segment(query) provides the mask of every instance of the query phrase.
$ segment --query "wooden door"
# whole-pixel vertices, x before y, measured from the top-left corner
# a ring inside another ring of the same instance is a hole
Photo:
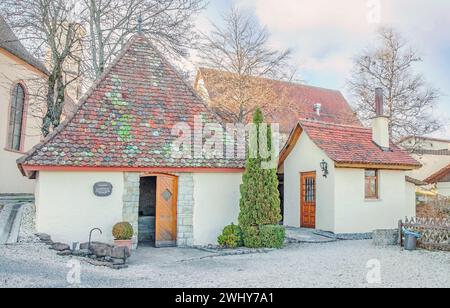
[[[170,175],[158,175],[157,178],[156,212],[156,218],[155,225],[156,223],[155,247],[175,247],[177,240],[177,206],[178,178]]]
[[[310,228],[314,229],[316,226],[316,172],[309,172],[307,173],[302,173],[301,176],[301,212],[301,227],[306,228]]]

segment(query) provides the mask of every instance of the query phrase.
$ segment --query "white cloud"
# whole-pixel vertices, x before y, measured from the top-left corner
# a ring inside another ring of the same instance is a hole
[[[320,0],[236,0],[235,3],[246,9],[253,11],[263,25],[267,26],[272,35],[273,45],[283,48],[295,48],[295,61],[299,64],[300,72],[307,76],[306,80],[316,85],[335,88],[343,86],[349,75],[352,64],[351,58],[360,52],[374,40],[374,32],[380,25],[391,25],[403,33],[412,45],[424,54],[424,62],[418,68],[433,85],[442,89],[445,95],[442,100],[438,112],[450,116],[450,76],[448,72],[450,68],[450,60],[443,50],[450,51],[450,38],[448,32],[450,28],[450,1],[446,0],[425,1],[421,0],[348,0],[342,1]],[[379,12],[380,24],[368,22],[376,19]],[[450,127],[447,133],[441,134],[450,138]]]
[[[318,86],[342,89],[349,76],[352,65],[352,58],[373,42],[375,37],[375,30],[382,25],[391,25],[403,33],[412,45],[420,50],[424,56],[424,62],[418,68],[433,85],[442,89],[445,95],[437,113],[450,116],[450,74],[450,59],[447,54],[450,50],[450,37],[448,33],[450,26],[450,0],[435,0],[431,1],[415,0],[309,0],[216,0],[211,2],[209,10],[198,23],[201,29],[208,30],[208,18],[217,23],[222,12],[233,4],[237,5],[254,13],[262,25],[266,26],[271,34],[271,45],[278,50],[289,48],[294,49],[293,62],[298,65],[300,74],[307,82]],[[376,20],[379,14],[381,24],[369,22]],[[446,137],[450,138],[450,126]]]

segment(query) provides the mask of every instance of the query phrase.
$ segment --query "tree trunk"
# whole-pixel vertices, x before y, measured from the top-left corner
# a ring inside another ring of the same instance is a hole
[[[59,126],[61,119],[63,107],[65,99],[65,92],[66,86],[64,83],[62,74],[61,69],[62,65],[56,65],[53,71],[48,80],[48,89],[46,101],[47,103],[47,110],[45,115],[43,119],[42,130],[43,137],[47,137],[52,130]]]
[[[65,94],[66,86],[63,80],[63,78],[61,74],[57,82],[57,87],[56,102],[54,106],[53,117],[52,121],[53,127],[53,129],[57,128],[60,124],[65,100]]]
[[[47,110],[45,115],[43,119],[42,129],[42,133],[44,137],[47,137],[50,132],[50,128],[51,130],[53,116],[54,102],[55,91],[56,81],[57,77],[54,71],[49,77],[48,82],[48,87],[46,99],[47,106]]]

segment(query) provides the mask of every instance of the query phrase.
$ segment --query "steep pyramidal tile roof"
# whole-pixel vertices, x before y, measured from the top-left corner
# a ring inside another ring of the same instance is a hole
[[[2,16],[0,16],[0,47],[34,67],[48,76],[48,72],[43,63],[42,63],[32,56],[20,42]]]
[[[122,52],[104,74],[93,86],[80,103],[77,111],[43,142],[24,157],[18,160],[19,168],[33,166],[97,167],[170,168],[242,168],[245,162],[239,159],[211,158],[188,158],[176,159],[171,156],[172,144],[176,137],[171,134],[173,126],[181,121],[187,123],[194,130],[194,116],[201,116],[204,122],[218,123],[218,118],[207,107],[190,86],[186,84],[174,69],[144,36],[136,35],[128,43]]]
[[[278,105],[264,111],[267,123],[280,123],[280,132],[289,134],[300,119],[307,119],[340,124],[361,126],[360,122],[357,118],[354,112],[340,91],[322,88],[289,82],[278,81],[256,77],[249,77],[257,80],[261,80],[262,84],[272,88],[271,93],[277,94],[277,98],[272,101]],[[234,74],[214,69],[204,68],[200,68],[197,77],[197,82],[202,78],[210,100],[213,106],[215,101],[219,101],[233,93],[228,93],[225,85],[233,83]],[[314,104],[321,104],[321,109],[320,116],[314,111]]]
[[[422,165],[413,158],[404,150],[391,143],[390,150],[386,152],[373,142],[372,135],[372,130],[360,127],[334,124],[314,121],[301,120],[296,130],[301,130],[307,134],[313,142],[329,156],[329,158],[339,164],[370,165],[380,165],[409,167],[411,169],[419,168]]]

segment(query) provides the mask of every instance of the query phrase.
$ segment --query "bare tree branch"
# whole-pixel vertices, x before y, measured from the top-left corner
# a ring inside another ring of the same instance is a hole
[[[390,129],[393,140],[397,142],[406,136],[420,136],[436,132],[442,127],[442,123],[434,117],[433,110],[440,97],[439,90],[429,86],[422,75],[414,72],[414,65],[422,61],[417,51],[409,47],[403,37],[391,28],[383,28],[378,31],[380,45],[376,48],[367,50],[355,58],[352,77],[348,82],[348,86],[354,98],[356,111],[363,122],[367,122],[375,116],[374,91],[377,87],[383,88],[387,107],[387,115],[390,120]]]
[[[76,1],[54,0],[5,0],[0,3],[1,8],[9,22],[22,38],[27,39],[29,45],[34,47],[36,56],[47,63],[47,67],[50,72],[45,93],[45,105],[46,109],[41,129],[44,136],[48,134],[60,124],[66,98],[66,93],[70,84],[80,78],[81,71],[72,69],[74,63],[78,62],[81,57],[82,38],[80,34],[83,30],[81,25],[72,18],[77,15],[76,8]]]
[[[193,28],[193,17],[205,7],[205,0],[81,0],[89,13],[84,15],[84,22],[89,30],[89,41],[90,59],[88,63],[94,73],[94,78],[99,76],[118,53],[128,38],[137,31],[137,23],[140,18],[142,32],[154,41],[163,50],[174,56],[185,55],[194,41],[195,35]]]
[[[253,16],[244,13],[235,8],[231,9],[223,18],[223,27],[213,23],[213,29],[209,35],[203,34],[201,43],[198,49],[202,61],[202,65],[226,73],[208,76],[209,82],[214,84],[220,96],[215,96],[211,103],[216,110],[226,121],[245,122],[250,115],[259,107],[268,113],[270,107],[275,109],[281,94],[275,92],[268,79],[279,80],[289,80],[293,77],[292,68],[288,63],[291,55],[291,50],[279,51],[269,48],[269,34],[266,28],[260,26],[255,20]]]

